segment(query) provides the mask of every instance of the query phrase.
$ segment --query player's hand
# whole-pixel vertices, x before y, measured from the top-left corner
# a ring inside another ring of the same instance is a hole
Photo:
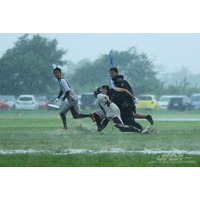
[[[59,100],[57,97],[56,100],[55,99],[54,104],[56,104],[60,101]]]
[[[108,99],[105,103],[105,106],[106,104],[108,108],[109,107],[111,102],[110,103]]]
[[[134,100],[134,104],[138,104],[139,103],[139,99],[136,97],[134,97],[133,102]]]

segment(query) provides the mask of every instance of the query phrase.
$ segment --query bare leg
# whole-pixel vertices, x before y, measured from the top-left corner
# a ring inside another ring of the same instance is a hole
[[[147,115],[140,113],[133,113],[134,118],[147,119],[150,123],[152,126],[154,123],[154,122],[151,115],[147,114],[149,115]]]
[[[67,115],[61,112],[60,115],[63,123],[64,129],[68,129],[67,128],[66,116]]]
[[[140,113],[133,113],[135,119],[136,118],[142,118],[146,119],[147,115]]]

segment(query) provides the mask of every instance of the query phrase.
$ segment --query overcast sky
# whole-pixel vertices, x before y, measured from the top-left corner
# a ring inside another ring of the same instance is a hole
[[[139,53],[144,52],[152,59],[154,59],[154,63],[162,66],[164,71],[171,72],[181,68],[183,66],[188,67],[192,73],[200,73],[200,34],[152,34],[146,34],[148,33],[138,34],[135,33],[131,34],[124,34],[126,33],[119,34],[115,33],[111,34],[92,34],[88,33],[66,34],[62,33],[62,34],[47,33],[45,34],[39,34],[50,39],[56,38],[59,44],[59,48],[67,49],[68,51],[66,59],[75,62],[77,62],[84,58],[88,58],[94,60],[103,54],[108,53],[111,49],[116,50],[127,50],[131,47],[135,46]],[[13,33],[8,34],[2,33],[0,35],[0,57],[5,53],[7,49],[12,48],[19,37],[23,35],[18,33],[17,34]]]

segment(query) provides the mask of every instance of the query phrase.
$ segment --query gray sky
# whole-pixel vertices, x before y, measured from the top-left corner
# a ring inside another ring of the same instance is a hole
[[[154,59],[154,63],[163,67],[163,71],[167,72],[171,72],[175,71],[183,66],[188,67],[191,72],[195,74],[200,72],[200,58],[199,54],[200,50],[200,34],[156,34],[153,33],[151,34],[144,33],[140,34],[132,33],[134,34],[124,34],[126,33],[119,34],[115,33],[111,34],[92,34],[88,33],[66,34],[63,33],[59,34],[48,33],[39,35],[46,37],[50,39],[56,38],[59,44],[59,48],[68,49],[68,52],[66,58],[76,63],[80,60],[84,58],[88,58],[93,61],[94,60],[103,54],[108,53],[111,49],[116,50],[127,50],[132,46],[136,47],[136,48],[139,53],[144,52],[152,59]],[[12,48],[19,37],[23,35],[18,33],[17,34],[13,33],[8,34],[0,33],[0,57],[5,53],[7,49]]]

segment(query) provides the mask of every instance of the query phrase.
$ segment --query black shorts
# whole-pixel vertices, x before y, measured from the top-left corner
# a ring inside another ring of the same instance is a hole
[[[125,125],[133,125],[135,124],[135,120],[133,114],[132,107],[129,102],[124,102],[123,104],[119,105],[118,106],[120,110],[121,114],[121,116],[122,120]]]
[[[131,102],[130,100],[129,102],[131,106],[132,112],[135,113],[136,113],[136,108],[135,104],[131,98]]]

